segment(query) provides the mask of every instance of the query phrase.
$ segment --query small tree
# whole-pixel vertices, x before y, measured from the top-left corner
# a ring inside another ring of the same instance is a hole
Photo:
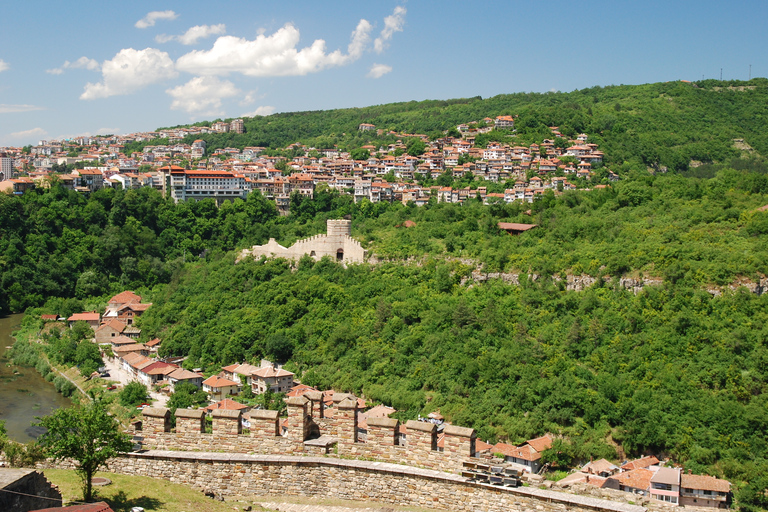
[[[147,389],[143,384],[134,381],[126,385],[119,393],[119,401],[122,406],[134,406],[140,404],[145,401],[147,394]]]
[[[132,444],[129,437],[121,432],[117,420],[108,414],[101,400],[94,400],[82,406],[56,410],[52,415],[39,418],[38,425],[47,430],[38,440],[39,445],[44,448],[48,456],[55,460],[72,459],[76,465],[75,470],[82,480],[84,501],[92,500],[92,478],[95,472],[109,460],[120,453],[130,451]]]

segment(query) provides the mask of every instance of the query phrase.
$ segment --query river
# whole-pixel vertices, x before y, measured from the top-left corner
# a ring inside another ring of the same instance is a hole
[[[9,438],[19,442],[26,442],[34,440],[40,432],[30,424],[35,421],[35,417],[47,415],[57,408],[71,406],[71,401],[58,393],[52,384],[47,382],[34,368],[11,366],[6,356],[7,346],[13,345],[14,339],[11,335],[14,330],[18,329],[22,319],[22,313],[0,317],[0,420],[4,421],[7,429]]]

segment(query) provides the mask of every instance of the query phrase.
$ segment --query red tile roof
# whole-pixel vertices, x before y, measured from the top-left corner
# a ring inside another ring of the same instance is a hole
[[[553,439],[549,434],[545,434],[547,435],[534,439],[528,440],[526,444],[530,445],[535,451],[540,453],[552,447]]]
[[[96,503],[77,505],[62,507],[58,507],[39,509],[31,512],[114,512],[112,508],[105,502],[98,502]]]
[[[141,303],[141,297],[131,291],[124,291],[114,296],[109,300],[109,304],[122,304]]]
[[[221,410],[239,410],[248,409],[248,406],[240,403],[228,398],[227,398],[220,401],[210,405],[205,408],[206,411]]]
[[[642,468],[646,468],[652,465],[658,464],[659,460],[654,456],[646,456],[639,459],[632,460],[621,466],[622,471],[627,471]]]
[[[238,386],[238,383],[228,379],[214,375],[204,380],[203,383],[204,384],[214,388],[225,387]]]
[[[684,489],[693,489],[706,490],[726,493],[730,492],[730,482],[728,481],[705,475],[699,475],[683,474],[681,477],[681,487]]]
[[[91,312],[87,312],[79,313],[74,314],[68,318],[68,321],[98,321],[100,318],[100,314],[95,311]]]
[[[642,468],[638,469],[634,469],[611,477],[609,478],[619,481],[622,486],[641,490],[649,490],[651,479],[654,473],[653,471]]]

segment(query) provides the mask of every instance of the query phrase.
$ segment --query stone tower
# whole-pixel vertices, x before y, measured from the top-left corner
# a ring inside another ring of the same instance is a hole
[[[327,220],[327,234],[330,238],[330,236],[351,236],[351,220]]]

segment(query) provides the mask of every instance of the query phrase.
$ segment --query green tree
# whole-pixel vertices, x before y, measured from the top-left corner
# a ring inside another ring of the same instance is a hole
[[[145,401],[147,396],[147,389],[143,384],[134,381],[125,386],[119,393],[119,401],[122,406],[135,406]]]
[[[350,155],[353,160],[366,160],[370,157],[370,153],[368,149],[357,148],[359,149],[354,149],[350,151]]]
[[[71,459],[75,461],[75,471],[82,480],[83,496],[84,501],[90,501],[92,497],[92,478],[95,472],[109,460],[120,453],[129,451],[132,445],[129,437],[121,432],[119,422],[109,414],[101,400],[94,400],[78,407],[58,409],[51,415],[40,418],[37,424],[47,430],[38,440],[38,444],[42,446],[48,456],[55,460]]]

